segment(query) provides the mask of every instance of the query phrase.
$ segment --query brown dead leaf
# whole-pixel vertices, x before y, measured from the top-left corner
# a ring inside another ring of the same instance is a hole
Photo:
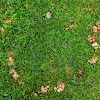
[[[17,77],[18,79],[20,75],[18,75],[16,71],[13,75],[13,77],[16,81],[17,79]]]
[[[64,29],[67,30],[70,28],[72,29],[72,26],[75,26],[73,25],[68,25],[68,27]]]
[[[94,36],[89,35],[87,39],[88,41],[92,42],[96,41],[96,37]]]
[[[57,87],[54,87],[55,92],[57,92]]]
[[[5,63],[10,66],[16,64],[13,62],[9,63]]]
[[[9,6],[7,7],[11,9],[11,7]]]
[[[13,57],[7,57],[6,59],[9,61],[11,61],[11,63],[5,63],[10,66],[15,64],[14,63],[13,61],[15,60],[11,58]]]
[[[41,86],[41,93],[47,92],[47,88],[46,90],[44,86]]]
[[[94,48],[96,52],[98,48],[99,50],[100,46],[97,42],[93,42],[95,43],[92,43],[93,48],[94,46]]]
[[[100,45],[96,42],[92,43],[92,45],[93,47],[98,46]]]
[[[97,21],[96,24],[98,27],[99,30],[100,28],[100,21]]]
[[[47,18],[51,18],[51,13],[49,12],[47,12],[46,15]]]
[[[96,46],[95,48],[94,46],[94,48],[96,52],[98,48],[99,50],[100,46]]]
[[[24,82],[19,82],[19,85],[24,84]]]
[[[80,71],[76,74],[79,76],[82,76],[84,71],[80,69],[77,71]]]
[[[14,59],[13,60],[11,56],[15,54],[12,50],[10,50],[9,55],[9,57],[5,58],[9,61],[11,61],[11,63],[5,63],[10,66],[15,64],[14,63],[14,61],[13,63]]]
[[[13,60],[11,56],[10,56],[6,59],[9,61],[13,62],[14,60],[14,58]]]
[[[3,35],[5,29],[3,28],[5,28],[5,24],[8,23],[10,23],[10,25],[13,21],[14,23],[14,21],[6,19],[4,23],[3,22],[3,27],[1,28],[2,34]]]
[[[12,48],[9,53],[9,56],[11,56],[15,54],[12,50]]]
[[[5,27],[6,22],[7,23],[11,23],[10,24],[14,21],[10,20],[6,19],[6,20],[3,24],[4,29]]]
[[[41,87],[41,91],[36,90],[39,92],[37,93],[42,93],[50,91],[49,90],[49,86],[47,85],[46,87],[42,86]]]
[[[91,27],[93,28],[93,32],[96,33],[97,31],[97,27],[95,26]]]
[[[87,63],[90,62],[91,63],[95,63],[98,59],[96,56],[94,59],[93,57],[90,61],[89,59]]]
[[[59,80],[58,85],[58,86],[62,88],[64,91],[64,86],[65,86],[64,82],[60,82]]]
[[[9,21],[10,24],[14,21],[6,19],[5,23],[8,23]]]
[[[12,70],[8,73],[10,74],[13,73],[13,77],[16,81],[18,77],[19,78],[20,75],[18,74],[17,73],[14,69],[10,69]]]
[[[71,28],[72,30],[72,26],[68,26]]]
[[[13,69],[11,69],[9,73],[10,74],[17,72]]]
[[[72,26],[74,26],[73,23],[72,25],[68,25],[68,27],[72,29]]]
[[[93,9],[93,12],[97,12],[96,8],[94,11]]]
[[[60,82],[59,80],[58,85],[57,87],[54,87],[55,92],[59,92],[59,93],[64,90],[65,85],[64,82]]]
[[[66,30],[70,29],[68,28],[68,27],[64,29]]]
[[[46,87],[42,86],[41,87],[41,93],[46,92],[49,90],[49,86]]]

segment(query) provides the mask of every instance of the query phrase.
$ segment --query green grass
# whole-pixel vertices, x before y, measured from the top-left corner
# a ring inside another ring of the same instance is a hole
[[[100,4],[99,0],[41,0],[5,0],[0,2],[0,27],[3,27],[3,24],[6,18],[13,20],[14,22],[6,24],[4,34],[1,32],[0,39],[1,37],[0,44],[0,60],[1,64],[0,71],[0,100],[30,100],[32,97],[32,100],[99,100],[100,98],[99,93],[100,95],[100,79],[99,81],[100,73],[100,48],[96,53],[90,42],[86,40],[88,36],[93,34],[92,30],[92,26],[95,26],[96,21],[100,21]],[[14,68],[19,75],[20,73],[20,77],[15,81],[9,72],[12,67],[5,64],[7,62],[6,57],[8,57],[10,49],[16,54],[11,57],[15,60],[14,63],[15,63]],[[38,93],[38,97],[30,96],[26,97],[29,91],[35,93],[39,90],[42,85],[45,86],[49,85],[51,89],[48,93],[43,93],[41,98]],[[64,82],[66,88],[60,93],[55,93],[53,88],[58,85],[58,81]],[[95,64],[85,63],[92,58],[94,53],[95,53],[99,60]],[[64,30],[69,24],[70,21],[75,23],[72,29]],[[78,69],[82,69],[84,72],[83,76],[77,77]],[[100,44],[100,31],[99,29],[95,36],[97,36],[97,43]],[[48,11],[52,12],[51,13],[51,18],[49,19],[45,16]],[[66,67],[70,67],[70,72],[68,73],[65,69]],[[25,82],[25,84],[17,85],[21,81]],[[92,12],[95,8],[98,12]],[[7,7],[10,5],[11,9]],[[24,32],[27,31],[27,33]]]

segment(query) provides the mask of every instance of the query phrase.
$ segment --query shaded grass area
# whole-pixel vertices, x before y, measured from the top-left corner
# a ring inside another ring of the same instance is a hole
[[[100,96],[99,95],[100,91],[99,90],[99,82],[100,72],[99,61],[94,64],[85,63],[92,58],[95,51],[92,46],[90,42],[85,39],[89,36],[93,34],[92,30],[92,26],[94,26],[96,22],[100,20],[100,4],[97,0],[93,1],[93,0],[84,1],[72,0],[68,1],[64,0],[46,1],[47,0],[41,1],[42,0],[27,1],[23,2],[22,0],[10,0],[8,1],[2,1],[0,8],[0,26],[2,27],[4,22],[6,18],[10,19],[14,21],[13,23],[9,23],[5,26],[5,30],[3,35],[1,35],[1,54],[0,52],[1,60],[1,71],[0,76],[1,80],[0,87],[1,89],[0,94],[2,99],[30,99],[31,97],[25,97],[29,90],[33,92],[33,93],[37,92],[37,89],[40,90],[40,86],[46,86],[48,83],[51,87],[51,90],[47,93],[43,93],[43,97],[36,96],[38,97],[32,97],[34,99],[41,99],[48,100],[46,99],[55,100],[65,100],[63,99],[69,100],[78,99],[82,100],[84,99],[95,100],[99,100]],[[14,68],[20,76],[16,82],[8,72],[12,67],[5,64],[7,55],[8,55],[11,48],[15,53],[13,57],[15,63]],[[60,93],[55,93],[53,89],[57,84],[59,80],[65,82],[65,90]],[[84,70],[84,75],[78,79],[77,75],[78,69]],[[70,24],[70,20],[74,25],[72,29],[64,30]],[[98,45],[100,43],[100,35],[99,37],[100,30],[96,33]],[[50,10],[52,18],[47,19],[45,15]],[[70,72],[68,73],[65,69],[66,67],[70,67]],[[23,85],[17,85],[21,81],[26,83]],[[100,49],[96,54],[99,59]],[[92,12],[95,8],[98,12]],[[8,7],[10,5],[11,9]],[[27,33],[24,32],[27,31]]]

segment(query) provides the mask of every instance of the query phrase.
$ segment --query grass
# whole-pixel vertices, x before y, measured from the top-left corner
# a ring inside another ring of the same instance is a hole
[[[95,26],[96,21],[100,21],[100,4],[99,0],[70,0],[71,1],[65,0],[43,0],[45,1],[37,0],[31,0],[27,1],[19,0],[2,0],[0,3],[0,27],[3,27],[3,24],[6,18],[13,20],[14,22],[6,24],[4,34],[1,33],[0,38],[1,36],[0,45],[0,63],[1,61],[0,76],[1,81],[0,84],[0,100],[30,100],[31,98],[34,100],[99,100],[100,98],[99,93],[100,95],[99,87],[100,89],[100,79],[99,81],[100,73],[100,56],[99,58],[100,50],[96,53],[90,42],[85,39],[89,36],[93,34],[92,30],[92,26]],[[14,68],[20,76],[18,80],[14,80],[12,76],[9,74],[9,70],[13,67],[8,65],[4,63],[7,62],[6,57],[9,56],[9,51],[12,50],[16,54],[12,57],[14,60]],[[38,93],[38,97],[30,96],[26,97],[26,94],[29,94],[29,91],[35,93],[39,90],[42,85],[45,86],[49,85],[51,89],[48,93],[43,93],[41,98]],[[66,88],[60,93],[55,93],[53,88],[58,85],[58,81],[64,82]],[[98,61],[94,64],[86,63],[88,59],[92,59],[94,52],[98,58]],[[82,69],[84,72],[83,76],[77,77],[78,69]],[[74,23],[74,25],[72,29],[65,30],[66,27],[68,27],[70,21]],[[97,39],[97,43],[100,44],[100,30],[96,33]],[[51,13],[51,18],[49,19],[45,16],[48,11],[52,12]],[[70,72],[67,72],[65,69],[70,66]],[[25,82],[25,84],[17,85],[21,81]],[[96,8],[97,12],[93,12]],[[11,9],[8,7],[10,5]],[[27,31],[27,33],[24,32]]]

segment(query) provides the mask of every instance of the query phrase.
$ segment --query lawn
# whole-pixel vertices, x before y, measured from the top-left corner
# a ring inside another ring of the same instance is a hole
[[[100,100],[100,47],[98,50],[94,50],[93,43],[96,42],[100,45],[100,29],[97,29],[97,32],[94,32],[93,26],[97,26],[95,22],[100,21],[100,1],[98,0],[39,0],[1,0],[0,3],[0,60],[1,64],[0,71],[0,100]],[[97,39],[91,42],[87,39],[89,35],[96,37]],[[61,91],[53,89],[59,85],[59,83],[63,84],[62,88],[58,86],[58,87],[62,89]],[[94,62],[88,61],[95,57],[99,58]],[[47,16],[48,11],[51,16]],[[43,88],[47,86],[50,88]]]

